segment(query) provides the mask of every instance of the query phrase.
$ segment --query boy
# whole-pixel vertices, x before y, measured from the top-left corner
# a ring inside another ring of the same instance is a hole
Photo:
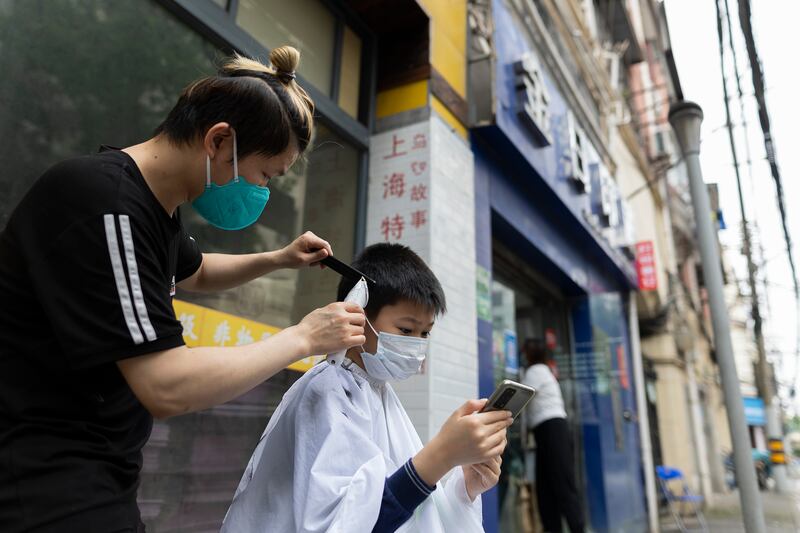
[[[482,531],[480,494],[497,484],[506,430],[511,422],[509,411],[477,413],[486,401],[469,401],[453,413],[436,436],[424,447],[388,381],[406,379],[418,371],[427,353],[428,336],[436,318],[446,307],[442,286],[424,262],[409,248],[395,244],[376,244],[365,249],[353,266],[376,281],[365,308],[368,323],[365,347],[348,349],[345,358],[330,356],[292,385],[273,415],[247,467],[223,524],[223,532],[280,531],[322,532],[417,531],[426,533]],[[341,280],[338,299],[366,292],[366,281]]]

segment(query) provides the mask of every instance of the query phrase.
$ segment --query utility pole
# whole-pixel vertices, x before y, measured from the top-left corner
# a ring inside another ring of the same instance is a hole
[[[716,0],[717,16],[717,25],[726,116],[726,123],[734,165],[742,222],[744,249],[748,267],[748,281],[751,297],[751,313],[754,324],[753,329],[756,342],[758,358],[757,369],[758,389],[764,402],[767,416],[767,433],[773,466],[772,470],[778,492],[785,493],[789,491],[789,484],[786,470],[780,408],[780,403],[774,401],[777,392],[773,389],[770,369],[767,358],[763,334],[763,324],[760,312],[758,293],[756,284],[757,270],[752,257],[752,241],[744,204],[736,147],[730,113],[729,98],[727,88],[727,77],[725,72],[722,15],[720,7],[720,0]],[[737,87],[741,99],[742,94],[731,27],[731,19],[728,7],[728,0],[724,0]],[[742,121],[746,120],[742,109]]]
[[[732,346],[728,311],[725,299],[718,242],[711,218],[709,198],[699,161],[700,131],[703,115],[701,107],[692,102],[680,101],[670,106],[669,119],[681,147],[687,168],[703,271],[711,311],[715,345],[729,423],[739,494],[746,533],[765,533],[763,506],[752,461],[750,442],[744,414],[744,409]]]

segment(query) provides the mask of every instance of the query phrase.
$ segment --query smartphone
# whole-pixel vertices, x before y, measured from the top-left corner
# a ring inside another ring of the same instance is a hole
[[[506,410],[510,411],[515,419],[536,393],[536,389],[510,380],[504,380],[493,393],[484,408],[480,412],[486,412],[500,410]]]

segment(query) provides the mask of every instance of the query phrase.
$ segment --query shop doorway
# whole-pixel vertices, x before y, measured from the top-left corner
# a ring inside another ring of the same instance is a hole
[[[527,339],[541,340],[553,358],[552,370],[561,388],[573,441],[574,463],[579,493],[585,494],[585,477],[582,429],[580,412],[578,371],[573,348],[569,301],[558,288],[534,267],[521,259],[503,244],[495,241],[493,245],[492,302],[493,332],[493,362],[495,385],[505,379],[520,381],[528,364],[519,350]],[[501,517],[500,531],[516,531],[519,527],[519,500],[525,500],[526,491],[530,490],[530,507],[535,509],[535,444],[525,416],[519,416],[509,431],[509,442],[504,458],[504,468],[499,487]],[[534,531],[538,531],[536,514],[533,510]],[[588,515],[585,502],[584,513]]]

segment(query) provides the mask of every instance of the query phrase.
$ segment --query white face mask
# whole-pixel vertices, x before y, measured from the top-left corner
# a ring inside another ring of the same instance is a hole
[[[407,379],[418,372],[427,355],[429,339],[425,338],[404,336],[375,331],[368,320],[367,323],[378,338],[376,353],[372,354],[364,351],[361,354],[366,372],[376,379],[387,381],[391,380],[398,381]]]

